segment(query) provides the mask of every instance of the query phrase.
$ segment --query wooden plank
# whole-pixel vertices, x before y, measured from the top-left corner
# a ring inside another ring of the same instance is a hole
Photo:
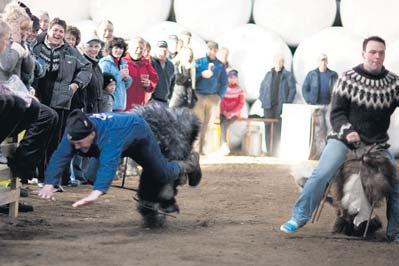
[[[6,191],[0,192],[0,205],[4,205],[12,202],[19,201],[19,196],[20,190],[18,187],[17,189]]]
[[[17,218],[18,217],[19,205],[20,189],[18,188],[14,190],[13,190],[16,194],[15,198],[16,200],[10,203],[9,212],[9,217],[13,218]]]
[[[0,180],[9,180],[11,176],[11,173],[8,167],[4,165],[0,165]]]
[[[12,176],[10,169],[5,165],[0,165],[0,180],[11,180],[10,186],[10,190],[0,192],[0,205],[9,204],[9,216],[12,218],[16,218],[18,215],[18,210],[20,194],[20,183],[18,178]],[[17,147],[17,143],[3,143],[0,147],[1,151],[4,156],[8,156],[14,153]]]

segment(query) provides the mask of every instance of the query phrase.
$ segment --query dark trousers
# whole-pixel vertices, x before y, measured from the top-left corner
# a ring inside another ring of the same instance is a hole
[[[46,150],[46,154],[45,158],[41,163],[38,170],[39,170],[39,180],[43,179],[44,177],[44,173],[48,163],[53,153],[56,149],[58,145],[62,138],[63,134],[65,130],[66,122],[68,116],[70,112],[70,110],[58,109],[53,109],[49,107],[46,107],[53,111],[53,113],[56,113],[58,118],[52,132],[52,136],[48,143]],[[62,178],[67,180],[65,181],[68,182],[68,168],[66,168],[65,171],[65,176]]]
[[[173,184],[178,179],[180,172],[180,168],[177,161],[168,161],[162,154],[157,140],[147,124],[146,125],[148,134],[147,137],[139,142],[131,144],[128,149],[124,152],[122,156],[131,158],[140,165],[143,169],[140,179],[138,194],[139,199],[152,202],[160,202],[161,200],[159,196],[161,189],[167,184]]]
[[[270,130],[271,126],[270,123],[265,123],[265,139],[266,143],[267,151],[270,156],[276,156],[278,153],[280,143],[281,133],[281,120],[280,113],[277,109],[277,107],[276,107],[268,109],[264,109],[264,118],[279,119],[277,120],[279,121],[274,124],[273,137],[273,146],[271,154],[270,151]]]
[[[231,124],[232,124],[239,118],[235,116],[229,119],[227,118],[222,114],[220,115],[221,133],[221,144],[223,144],[227,143],[227,130]]]
[[[27,128],[31,123],[37,119],[39,112],[39,103],[33,100],[30,107],[26,107],[24,100],[16,96],[0,95],[0,124],[1,122],[0,131],[0,143],[9,136],[13,134],[18,133],[22,130]]]
[[[47,156],[46,152],[46,148],[52,139],[55,131],[58,120],[58,116],[56,112],[50,108],[37,102],[33,102],[39,107],[39,114],[36,120],[31,123],[26,129],[27,130],[24,137],[20,142],[13,160],[14,165],[18,171],[17,172],[20,177],[23,181],[27,181],[28,178],[32,176],[33,172],[40,162],[45,161]]]

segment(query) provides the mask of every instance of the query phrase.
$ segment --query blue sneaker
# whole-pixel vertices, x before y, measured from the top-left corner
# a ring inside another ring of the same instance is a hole
[[[281,224],[280,230],[284,232],[289,234],[291,233],[295,233],[300,227],[297,222],[293,220],[290,220],[288,221],[282,225]]]

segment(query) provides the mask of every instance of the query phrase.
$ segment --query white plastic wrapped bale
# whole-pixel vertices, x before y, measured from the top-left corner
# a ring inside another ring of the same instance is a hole
[[[296,89],[297,91],[295,95],[295,97],[293,103],[298,104],[306,104],[305,100],[304,100],[302,92],[302,85],[300,85],[297,83],[296,85]]]
[[[132,0],[128,1],[122,0],[116,0],[112,1],[106,0],[92,0],[90,7],[90,14],[94,21],[97,23],[105,19],[110,20],[114,26],[115,36],[121,37],[129,39],[134,35],[138,35],[144,30],[153,25],[162,21],[164,21],[168,18],[171,8],[172,0],[148,0],[144,1],[140,0]]]
[[[155,47],[157,41],[162,40],[167,40],[168,36],[173,34],[178,36],[184,31],[188,29],[174,22],[164,21],[165,22],[160,22],[146,30],[142,32],[142,37],[151,44],[152,47]],[[194,33],[192,33],[191,46],[193,50],[195,58],[204,57],[206,53],[207,49],[206,43],[201,37]]]
[[[174,0],[174,9],[177,22],[190,30],[199,34],[203,38],[207,40],[213,40],[223,33],[236,27],[248,23],[251,15],[252,5],[252,0]]]
[[[267,72],[274,66],[274,60],[277,55],[284,57],[285,61],[284,65],[287,70],[291,71],[292,55],[290,50],[286,43],[275,33],[266,30],[260,26],[252,24],[248,24],[234,29],[217,39],[219,43],[219,47],[224,46],[228,47],[230,51],[230,55],[229,58],[231,66],[239,71],[239,76],[240,84],[245,91],[247,100],[254,100],[258,98],[260,85]]]
[[[362,53],[362,39],[348,32],[342,27],[329,27],[303,40],[299,45],[296,50],[293,61],[293,69],[296,81],[299,86],[297,88],[300,95],[302,86],[308,72],[318,67],[320,54],[325,53],[328,57],[328,67],[340,74],[345,71],[348,70],[362,62],[361,51]]]
[[[399,27],[393,22],[397,21],[397,13],[399,9],[399,1],[393,0],[383,0],[385,1],[377,0],[347,0],[341,1],[340,8],[341,19],[343,26],[353,33],[365,38],[373,35],[377,35],[388,40],[394,40],[399,39]]]
[[[385,61],[384,65],[388,70],[393,72],[399,75],[399,59],[397,55],[399,54],[399,41],[396,41],[392,43],[387,42],[387,48]],[[390,137],[389,142],[391,146],[391,149],[397,159],[399,156],[399,139],[395,136],[399,136],[399,110],[396,110],[391,117],[391,121],[388,133]]]
[[[399,56],[398,58],[399,50],[399,40],[391,42],[389,41],[386,42],[386,53],[385,58],[384,65],[388,70],[393,72],[397,74],[399,74]]]
[[[302,0],[298,1],[288,0],[254,0],[253,16],[256,23],[279,34],[290,46],[295,46],[306,37],[311,35],[321,30],[322,29],[333,25],[337,10],[336,0]]]
[[[25,0],[21,1],[28,6],[31,10],[34,15],[37,15],[39,11],[48,11],[50,18],[50,20],[56,17],[66,20],[67,24],[72,21],[77,21],[82,20],[89,19],[89,11],[90,1],[74,0],[63,1],[49,0]]]
[[[388,135],[390,136],[389,143],[391,146],[390,148],[394,154],[397,159],[399,156],[399,138],[396,137],[399,135],[399,111],[397,108],[396,111],[392,114],[391,119],[390,126],[388,130]]]
[[[387,48],[385,60],[384,65],[388,70],[393,72],[399,75],[399,59],[397,55],[399,54],[399,41],[392,42],[394,43],[387,42]],[[395,136],[399,136],[399,110],[396,110],[391,117],[391,121],[388,133],[390,137],[389,142],[391,146],[391,149],[396,157],[399,157],[399,139]]]
[[[241,144],[247,128],[248,123],[244,121],[235,121],[229,128],[228,134],[228,138],[229,146],[231,150],[239,148]],[[241,113],[241,117],[246,118],[248,117],[249,108],[248,104],[245,104],[243,108]]]
[[[86,42],[94,36],[96,31],[97,26],[93,20],[80,20],[82,21],[78,21],[69,23],[68,24],[76,27],[80,30],[81,34],[81,43],[85,43]]]

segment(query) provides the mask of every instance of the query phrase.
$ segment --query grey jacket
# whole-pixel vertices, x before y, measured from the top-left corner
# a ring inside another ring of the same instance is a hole
[[[20,56],[16,50],[9,46],[0,54],[0,81],[5,81],[9,79],[13,74],[17,75],[25,84],[28,84],[30,78],[33,74],[34,69],[35,65],[34,57],[30,54],[24,58],[20,57]],[[26,81],[21,77],[26,77],[27,79]],[[20,46],[20,44],[15,43],[14,45]]]
[[[58,75],[56,80],[52,89],[52,95],[50,105],[50,107],[60,109],[70,109],[73,93],[69,86],[72,82],[78,84],[79,89],[83,89],[87,86],[91,79],[91,63],[87,60],[74,48],[65,43],[65,44],[59,47],[61,56],[59,64]],[[45,43],[46,33],[41,33],[32,44],[32,53],[40,59],[42,56],[41,50],[45,48]]]
[[[108,92],[104,90],[102,93],[101,98],[100,104],[99,107],[99,112],[101,113],[108,112],[112,112],[113,108],[114,97],[113,95],[108,93]]]

